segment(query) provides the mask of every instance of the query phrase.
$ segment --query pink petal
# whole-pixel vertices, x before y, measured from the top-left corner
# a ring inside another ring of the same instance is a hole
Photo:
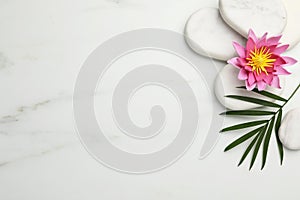
[[[271,86],[277,88],[281,89],[280,82],[280,80],[278,76],[274,76],[273,79],[272,84],[271,82]]]
[[[247,80],[246,79],[245,83],[247,90],[250,91],[254,89],[256,85],[255,83],[253,84],[249,84]]]
[[[274,45],[278,45],[278,43],[280,40],[282,36],[283,35],[278,35],[280,36],[270,37],[267,41],[268,45],[271,45],[269,46]]]
[[[256,43],[258,39],[257,38],[255,34],[251,28],[248,33],[248,38],[252,39],[254,43]]]
[[[274,54],[275,54],[279,55],[283,53],[288,49],[289,45],[283,45],[281,46],[276,48],[271,52]]]
[[[259,74],[258,75],[255,71],[254,73],[254,76],[257,82],[262,81],[264,77],[264,73],[263,72]]]
[[[262,36],[261,40],[260,38],[256,45],[257,48],[261,48],[261,47],[269,45],[267,43],[266,36],[267,38],[267,33],[266,33]]]
[[[245,58],[246,57],[245,52],[245,48],[238,43],[237,42],[233,42],[233,45],[236,51],[240,57]]]
[[[275,72],[272,74],[279,75],[287,75],[291,74],[291,73],[287,71],[287,70],[280,66],[278,67],[276,67],[276,72]]]
[[[262,74],[261,72],[259,76],[258,74],[260,80],[265,80],[266,79],[268,75],[266,75],[263,71]]]
[[[274,72],[274,67],[267,67],[269,68],[265,68],[268,73],[271,74]]]
[[[247,65],[247,62],[245,58],[238,58],[237,61],[239,62],[240,66],[244,66]]]
[[[296,63],[298,63],[296,62],[298,61],[293,58],[285,56],[282,56],[283,60],[287,63],[283,66],[287,66],[294,65]]]
[[[254,78],[254,73],[252,72],[251,71],[248,75],[248,81],[249,85],[253,85],[256,81],[255,76]]]
[[[268,33],[266,32],[261,38],[262,41],[266,41]]]
[[[271,50],[269,51],[272,52],[277,48],[277,45],[271,45],[267,47]]]
[[[238,61],[238,57],[235,57],[227,61],[227,63],[239,68],[241,67]]]
[[[281,57],[277,57],[275,63],[274,61],[274,66],[278,66],[286,64],[286,61]]]
[[[246,66],[245,64],[244,69],[250,72],[252,72],[252,67],[251,67],[247,65]]]
[[[268,76],[265,76],[263,80],[265,81],[263,82],[266,82],[269,86],[272,82],[273,78],[273,74],[269,74]]]
[[[239,73],[238,78],[240,80],[246,80],[248,77],[248,75],[246,71],[247,70],[241,69]]]
[[[247,54],[251,53],[250,52],[251,49],[252,51],[255,47],[255,43],[253,39],[252,38],[248,38],[247,45],[246,43]]]
[[[258,83],[257,81],[257,86],[259,91],[262,91],[266,89],[267,84],[263,81],[259,81]]]

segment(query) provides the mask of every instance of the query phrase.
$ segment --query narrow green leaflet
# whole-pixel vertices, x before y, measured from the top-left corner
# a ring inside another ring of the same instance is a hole
[[[264,100],[259,99],[255,98],[242,96],[236,95],[227,95],[229,96],[225,96],[225,97],[238,100],[247,102],[256,104],[268,107],[275,107],[280,108],[281,106],[275,103]]]
[[[259,133],[252,141],[247,148],[242,157],[238,165],[239,167],[241,165],[247,156],[250,152],[252,148],[258,139],[259,135]]]
[[[267,156],[269,144],[274,125],[275,117],[273,117],[269,125],[268,132],[267,130],[266,136],[264,141],[263,152],[262,166],[261,169],[263,169],[266,163]]]
[[[271,93],[267,91],[260,91],[256,88],[252,90],[254,92],[261,95],[271,98],[275,100],[281,101],[283,102],[287,102],[287,99],[285,99],[275,94]],[[244,86],[240,86],[242,87],[236,87],[242,89],[246,89],[246,87]]]
[[[275,132],[277,144],[279,152],[280,158],[280,162],[282,166],[283,160],[284,155],[283,146],[279,138],[279,129],[281,125],[282,115],[282,109],[280,109],[278,113],[278,114],[275,126]]]
[[[225,128],[220,131],[221,133],[235,130],[243,129],[251,127],[260,125],[268,122],[268,120],[260,120],[258,121],[254,121],[240,124],[232,126]]]
[[[252,168],[255,161],[260,147],[264,137],[266,130],[267,126],[265,126],[261,131],[259,134],[259,138],[258,139],[255,147],[253,153],[250,166],[249,169],[250,171],[251,169]]]
[[[251,131],[248,133],[242,136],[227,146],[224,151],[226,151],[224,152],[228,151],[244,142],[258,133],[263,127],[260,127],[256,129],[252,131]]]
[[[276,112],[268,111],[252,110],[236,110],[232,111],[227,111],[220,114],[221,115],[232,115],[249,116],[263,116],[274,115],[275,113]]]

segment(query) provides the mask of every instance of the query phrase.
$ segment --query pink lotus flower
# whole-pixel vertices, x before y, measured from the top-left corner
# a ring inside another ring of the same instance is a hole
[[[289,45],[280,45],[279,41],[282,36],[279,36],[267,38],[267,33],[264,34],[262,38],[258,38],[250,28],[248,36],[248,40],[245,48],[241,45],[233,41],[233,45],[236,51],[239,56],[228,60],[228,63],[233,65],[240,69],[238,77],[239,80],[244,80],[248,90],[253,90],[257,86],[259,91],[265,90],[267,85],[278,88],[281,88],[280,84],[280,80],[278,75],[286,75],[291,74],[284,67],[292,65],[298,61],[290,57],[280,55],[286,51]]]

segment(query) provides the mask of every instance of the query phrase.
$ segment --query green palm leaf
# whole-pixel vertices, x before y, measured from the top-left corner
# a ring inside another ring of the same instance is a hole
[[[278,113],[278,114],[275,126],[275,132],[277,144],[279,152],[280,158],[280,162],[282,166],[284,153],[283,150],[283,146],[279,138],[279,129],[281,125],[282,115],[282,109],[280,109]]]
[[[263,126],[265,127],[260,131],[258,140],[257,141],[256,145],[254,149],[252,157],[251,162],[249,169],[250,171],[251,169],[253,166],[253,165],[255,162],[258,152],[264,137],[266,130],[267,126]]]
[[[249,145],[243,155],[238,165],[239,167],[241,165],[249,153],[256,142],[258,140],[259,134],[256,136],[255,137]]]
[[[252,131],[251,131],[248,133],[239,138],[227,146],[224,151],[226,151],[224,152],[228,151],[233,148],[239,145],[247,140],[252,137],[260,131],[262,131],[260,130],[264,127],[260,127],[256,129]]]
[[[259,99],[250,97],[235,95],[227,95],[229,96],[225,96],[225,97],[238,100],[242,101],[256,104],[269,107],[275,107],[280,108],[281,106],[275,103],[264,100]]]
[[[263,156],[262,165],[261,169],[263,169],[266,163],[267,156],[269,144],[271,136],[271,134],[273,130],[274,125],[275,117],[273,117],[269,125],[268,132],[267,130],[266,136],[264,141],[263,152]]]
[[[275,100],[284,101],[282,102],[287,102],[287,99],[285,99],[277,95],[270,92],[264,91],[260,91],[256,88],[252,90],[254,92],[261,95],[271,98]],[[242,89],[246,89],[246,87],[244,86],[240,86],[242,87],[236,87]]]
[[[271,111],[267,111],[251,110],[235,110],[233,111],[227,111],[220,114],[221,115],[231,115],[248,116],[264,116],[273,115],[276,113]]]
[[[222,113],[219,115],[240,116],[271,116],[270,120],[263,120],[253,121],[232,126],[223,129],[219,132],[224,132],[243,129],[245,128],[254,127],[266,123],[261,127],[257,128],[245,134],[234,141],[225,148],[224,151],[228,151],[251,138],[254,137],[251,142],[248,146],[239,162],[238,166],[240,166],[253,148],[254,148],[249,170],[251,170],[254,164],[263,141],[264,141],[263,147],[262,158],[262,165],[261,169],[263,169],[266,163],[270,141],[273,130],[275,130],[276,139],[279,152],[280,156],[280,162],[282,166],[284,154],[283,146],[280,140],[279,135],[279,129],[281,125],[282,117],[282,109],[296,93],[300,88],[300,83],[297,87],[287,100],[269,92],[265,91],[259,91],[256,89],[252,90],[254,92],[272,99],[284,102],[285,103],[281,106],[275,103],[255,98],[233,95],[227,96],[227,97],[261,105],[269,107],[273,107],[280,108],[276,111],[256,110],[252,109],[248,110],[230,110]],[[246,87],[238,87],[244,89]],[[277,119],[275,118],[277,114]]]
[[[228,127],[221,130],[220,133],[231,131],[236,130],[243,129],[251,127],[260,125],[268,122],[268,120],[260,120],[258,121],[254,121],[240,124]]]

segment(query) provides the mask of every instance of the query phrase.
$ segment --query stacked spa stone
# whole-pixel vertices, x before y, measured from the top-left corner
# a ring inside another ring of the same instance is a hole
[[[233,41],[241,44],[245,44],[249,29],[253,29],[257,35],[261,37],[264,33],[268,32],[269,36],[282,35],[281,44],[290,44],[289,50],[300,42],[300,30],[298,20],[300,17],[299,7],[300,9],[300,2],[293,0],[219,0],[219,8],[203,8],[192,14],[188,20],[185,27],[185,38],[188,45],[198,54],[222,61],[226,61],[237,56],[232,44]],[[225,63],[225,67],[220,72],[215,81],[215,94],[218,99],[226,108],[234,110],[240,110],[256,108],[257,104],[252,104],[232,99],[224,98],[227,95],[238,95],[263,98],[257,94],[236,88],[238,86],[244,85],[244,81],[237,80],[239,69]],[[284,145],[291,149],[300,149],[300,133],[296,134],[295,131],[299,131],[295,127],[296,125],[299,129],[299,124],[292,124],[295,119],[294,115],[300,116],[300,111],[296,110],[289,113],[283,122],[280,133],[280,137]],[[281,85],[282,89],[277,89],[269,87],[266,90],[281,96],[285,86],[285,79],[281,76]],[[290,140],[296,142],[290,138],[299,137],[296,144],[290,144]]]
[[[242,44],[245,42],[249,29],[252,28],[258,36],[262,36],[266,31],[271,35],[278,35],[283,34],[282,43],[290,44],[290,49],[300,42],[300,31],[297,20],[300,19],[300,13],[299,11],[300,3],[293,0],[225,0],[219,0],[219,9],[215,8],[203,8],[191,15],[186,24],[185,33],[187,44],[196,52],[201,55],[210,57],[219,60],[226,61],[235,56],[235,52],[232,46],[232,40]]]

